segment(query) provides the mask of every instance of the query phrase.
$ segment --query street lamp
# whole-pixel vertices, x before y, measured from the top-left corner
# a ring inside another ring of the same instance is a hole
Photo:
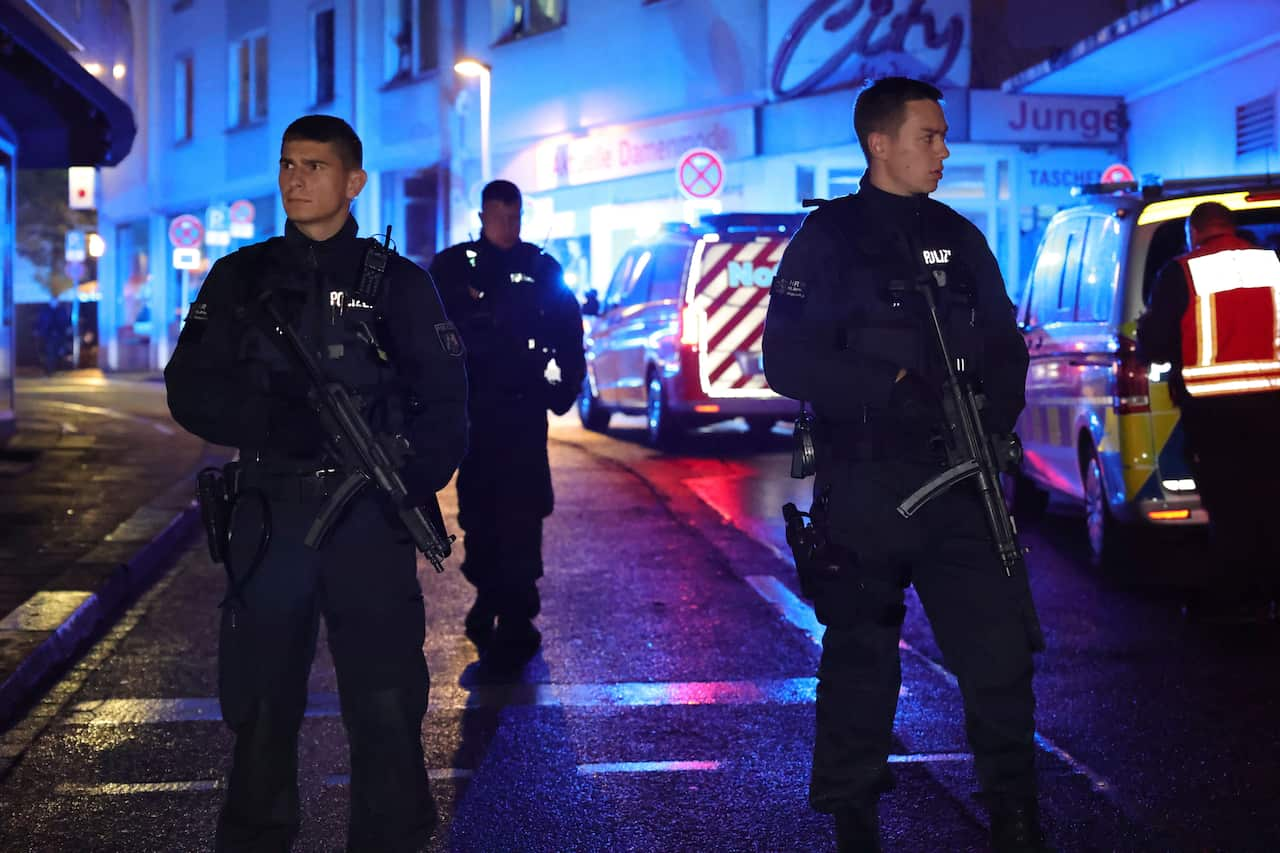
[[[479,78],[480,96],[480,147],[482,183],[486,184],[490,181],[491,173],[490,132],[490,112],[491,66],[474,59],[465,58],[455,63],[454,68],[455,72],[464,77]]]

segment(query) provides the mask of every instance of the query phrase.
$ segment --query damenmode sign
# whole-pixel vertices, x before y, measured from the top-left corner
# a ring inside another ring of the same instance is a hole
[[[894,75],[914,77],[941,87],[966,87],[969,82],[971,21],[969,0],[786,0],[768,3],[768,43],[773,51],[771,85],[776,98],[784,99],[830,89],[861,85],[864,81]]]

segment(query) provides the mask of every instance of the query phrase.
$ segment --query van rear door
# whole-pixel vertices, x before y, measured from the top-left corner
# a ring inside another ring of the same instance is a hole
[[[699,322],[699,381],[702,392],[709,397],[767,398],[776,396],[768,387],[762,367],[762,343],[768,296],[773,278],[788,241],[785,235],[776,231],[769,234],[736,233],[706,235],[696,246],[686,298]]]

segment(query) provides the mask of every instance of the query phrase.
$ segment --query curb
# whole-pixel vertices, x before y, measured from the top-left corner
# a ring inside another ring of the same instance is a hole
[[[137,509],[117,530],[144,524],[156,532],[147,534],[132,553],[120,562],[87,598],[25,657],[14,672],[0,684],[0,731],[16,722],[21,713],[33,703],[49,678],[103,636],[135,600],[170,567],[201,525],[199,510],[193,499],[179,497],[191,494],[194,474],[206,465],[220,464],[230,458],[227,453],[207,449],[199,465],[165,491]],[[174,512],[178,511],[158,525],[154,520]],[[104,544],[111,544],[113,533]]]

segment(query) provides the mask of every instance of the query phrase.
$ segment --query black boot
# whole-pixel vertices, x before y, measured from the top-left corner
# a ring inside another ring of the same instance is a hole
[[[991,798],[988,806],[990,821],[990,842],[993,853],[1050,853],[1053,848],[1047,846],[1039,821],[1038,807],[1034,799],[999,799]]]
[[[881,849],[877,803],[872,802],[850,806],[834,814],[836,830],[837,846],[838,853],[880,853]]]
[[[483,651],[493,639],[495,615],[493,611],[483,605],[478,598],[476,602],[469,610],[464,621],[464,634],[479,650]]]

